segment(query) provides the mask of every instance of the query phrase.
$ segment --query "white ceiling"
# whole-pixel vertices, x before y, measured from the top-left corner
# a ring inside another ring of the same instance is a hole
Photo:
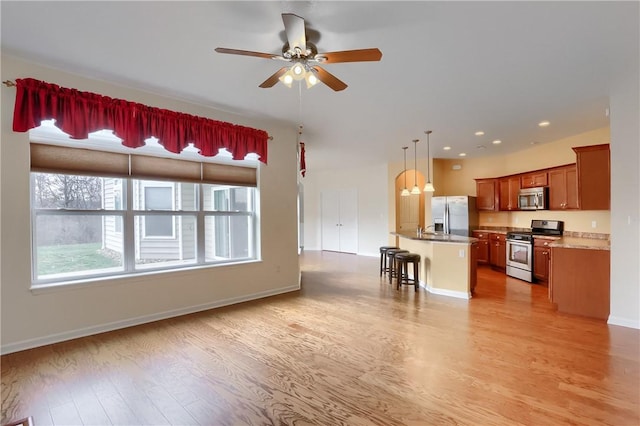
[[[278,1],[246,2],[92,2],[0,2],[2,51],[64,70],[191,101],[240,114],[281,120],[295,129],[303,123],[309,170],[403,160],[401,147],[419,138],[419,157],[427,157],[424,131],[431,128],[431,154],[438,158],[458,158],[459,152],[467,152],[467,158],[503,154],[608,125],[608,94],[617,74],[631,67],[638,70],[639,2],[300,2]],[[214,53],[215,46],[280,54],[284,39],[281,12],[295,12],[321,37],[314,40],[320,52],[377,47],[384,53],[381,62],[328,64],[323,67],[350,85],[344,92],[334,92],[322,84],[310,89],[286,88],[282,83],[265,90],[257,86],[283,65],[279,61]],[[544,118],[552,123],[547,129],[536,126]],[[478,129],[486,132],[483,138],[473,135]],[[492,145],[494,139],[503,140],[501,145]],[[441,150],[447,144],[452,151]]]

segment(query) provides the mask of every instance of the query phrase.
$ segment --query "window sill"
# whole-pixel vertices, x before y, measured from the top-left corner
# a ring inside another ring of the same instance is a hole
[[[129,284],[133,281],[139,280],[143,280],[148,277],[160,275],[171,274],[178,276],[181,274],[188,274],[194,271],[216,268],[244,266],[251,264],[262,263],[262,259],[255,259],[230,263],[207,265],[200,265],[169,270],[142,272],[131,274],[116,275],[101,277],[96,277],[78,280],[36,284],[32,283],[30,290],[33,295],[37,295],[77,289],[121,285],[125,283]]]

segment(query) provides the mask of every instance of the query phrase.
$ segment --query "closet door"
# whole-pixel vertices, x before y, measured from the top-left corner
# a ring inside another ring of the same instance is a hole
[[[340,193],[337,191],[323,191],[321,194],[321,198],[322,250],[336,251],[340,251],[340,231],[339,227],[340,221]]]
[[[321,198],[322,250],[335,251],[351,253],[357,253],[357,191],[354,189],[346,189],[342,190],[332,190],[322,191]]]
[[[357,253],[358,249],[358,244],[357,199],[357,191],[353,189],[340,190],[340,207],[339,211],[340,219],[340,252]]]

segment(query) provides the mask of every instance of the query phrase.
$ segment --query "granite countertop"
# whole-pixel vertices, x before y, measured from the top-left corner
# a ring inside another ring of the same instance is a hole
[[[504,230],[491,229],[479,228],[481,229],[477,229],[473,230],[473,232],[477,232],[492,233],[501,234],[505,235],[510,231]]]
[[[469,237],[450,234],[438,233],[430,232],[426,232],[419,236],[413,233],[402,233],[392,232],[391,235],[393,235],[413,240],[417,240],[433,242],[455,243],[462,244],[468,244],[479,241],[478,239],[473,237]]]
[[[554,248],[574,248],[581,249],[604,250],[610,250],[610,241],[607,239],[599,239],[569,236],[565,236],[550,243],[549,247]]]
[[[608,234],[603,234],[566,231],[563,236],[553,236],[535,235],[534,238],[554,241],[548,247],[587,249],[600,250],[610,250],[610,242]],[[517,228],[507,229],[480,228],[474,231],[489,233],[507,234],[507,232],[516,231],[530,231],[530,229],[515,229]]]

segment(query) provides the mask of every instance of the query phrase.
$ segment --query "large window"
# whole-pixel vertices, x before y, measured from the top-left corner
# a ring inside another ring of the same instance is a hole
[[[201,176],[208,172],[209,181],[153,180],[119,176],[94,176],[88,174],[34,170],[32,159],[31,187],[32,209],[32,252],[34,285],[58,283],[151,271],[159,271],[199,265],[212,265],[257,259],[257,219],[255,186],[239,186],[226,183],[210,183],[229,170],[212,165],[202,167]]]

